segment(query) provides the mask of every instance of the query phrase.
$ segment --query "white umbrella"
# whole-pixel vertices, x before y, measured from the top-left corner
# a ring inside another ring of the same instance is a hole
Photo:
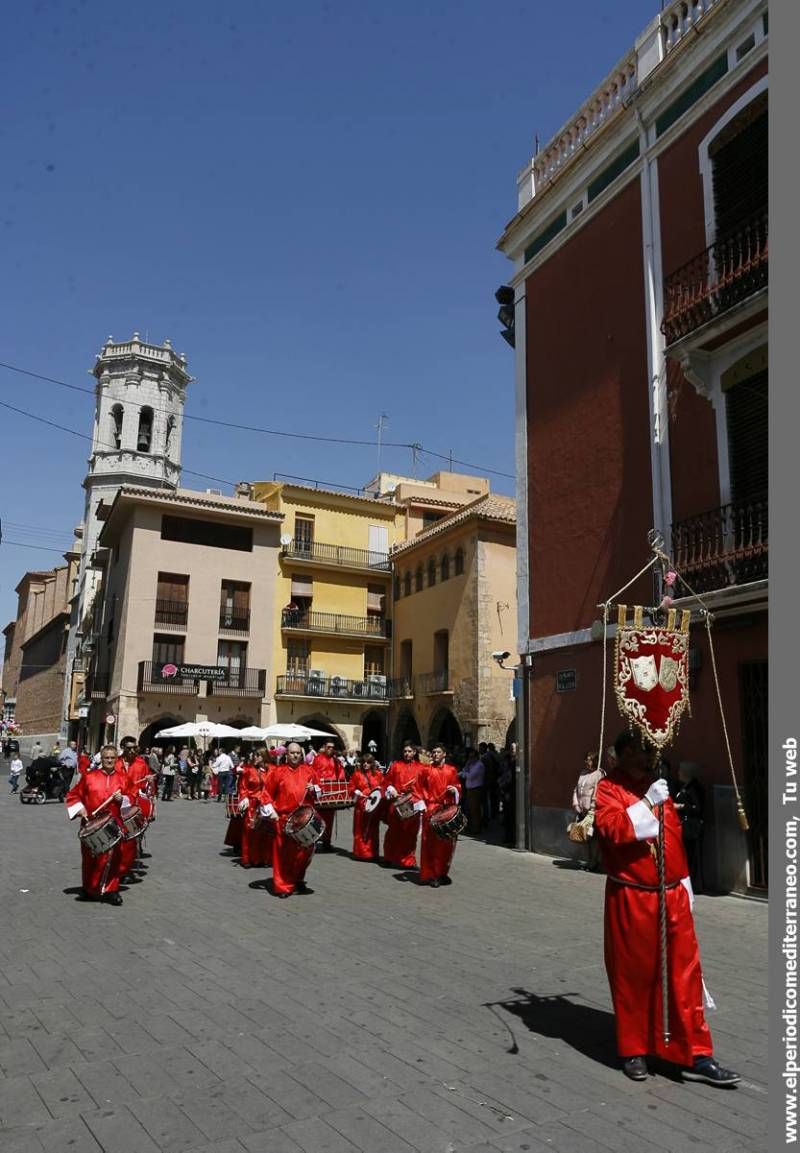
[[[267,739],[266,735],[266,729],[256,726],[249,726],[237,731],[237,735],[244,740],[263,740]]]
[[[331,733],[318,730],[294,723],[277,723],[266,727],[261,731],[264,739],[273,739],[307,741],[315,737],[325,737],[335,739]]]
[[[159,731],[156,735],[156,739],[192,737],[213,738],[234,737],[240,735],[240,730],[236,729],[231,726],[206,721],[186,723]]]

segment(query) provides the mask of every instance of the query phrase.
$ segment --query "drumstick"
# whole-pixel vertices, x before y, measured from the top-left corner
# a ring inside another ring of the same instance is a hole
[[[110,796],[103,802],[92,812],[91,816],[92,818],[110,803],[116,799],[116,792]]]

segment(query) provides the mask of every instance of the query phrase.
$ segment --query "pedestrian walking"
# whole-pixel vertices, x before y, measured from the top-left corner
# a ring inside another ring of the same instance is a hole
[[[9,793],[17,793],[19,784],[19,779],[23,769],[23,763],[18,752],[13,754],[9,769]]]

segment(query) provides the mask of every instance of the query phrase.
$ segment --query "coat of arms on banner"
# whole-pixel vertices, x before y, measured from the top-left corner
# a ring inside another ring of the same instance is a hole
[[[640,728],[649,743],[659,748],[668,745],[676,734],[682,715],[689,704],[688,652],[689,648],[688,613],[682,616],[679,629],[674,627],[675,613],[670,614],[668,626],[642,627],[642,610],[636,607],[632,626],[626,619],[626,606],[620,606],[621,612],[617,631],[614,676],[615,691],[620,711],[628,722]]]

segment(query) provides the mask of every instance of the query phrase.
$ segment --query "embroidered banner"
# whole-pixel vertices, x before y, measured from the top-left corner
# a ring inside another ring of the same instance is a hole
[[[669,744],[675,736],[682,716],[689,704],[688,672],[689,612],[682,613],[680,627],[642,627],[642,609],[635,605],[633,625],[628,625],[625,606],[620,606],[615,653],[614,684],[618,705],[625,719],[639,727],[650,744],[660,748]],[[673,612],[667,625],[673,625],[675,616]]]

